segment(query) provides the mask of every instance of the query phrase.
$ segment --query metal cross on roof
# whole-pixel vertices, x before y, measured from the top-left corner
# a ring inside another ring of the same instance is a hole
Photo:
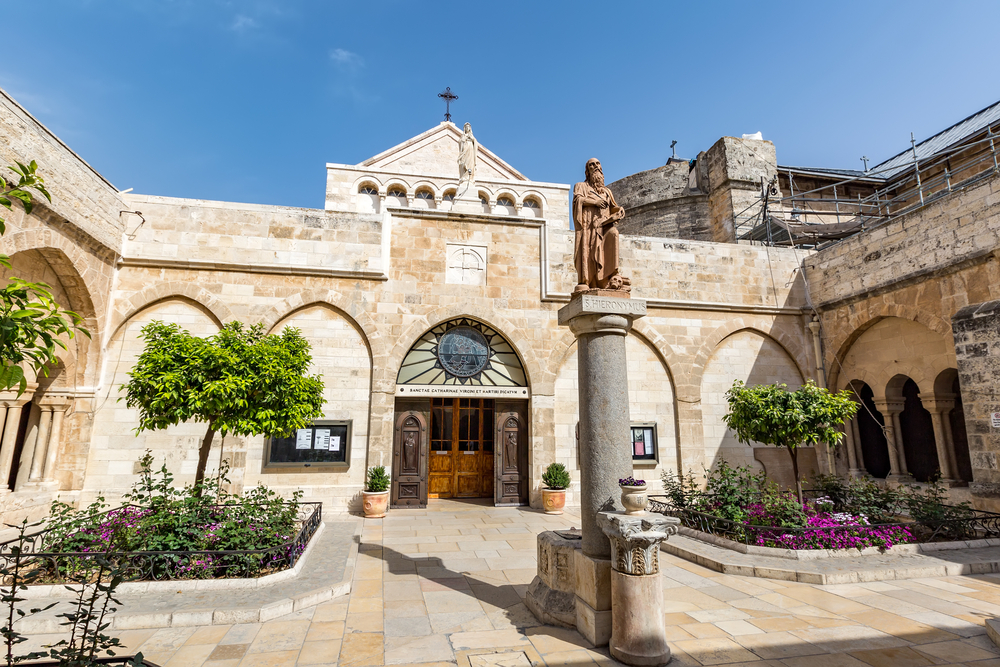
[[[444,99],[446,102],[446,108],[445,121],[451,121],[450,106],[450,102],[459,98],[452,93],[450,87],[447,87],[445,91],[438,94],[438,97]]]

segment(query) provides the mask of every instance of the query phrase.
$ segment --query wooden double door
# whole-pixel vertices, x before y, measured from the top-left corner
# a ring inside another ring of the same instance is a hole
[[[495,505],[519,505],[527,502],[527,448],[526,401],[500,401],[492,399],[443,397],[427,399],[419,403],[397,404],[396,432],[394,444],[392,506],[397,507],[425,506],[427,498],[494,498]]]

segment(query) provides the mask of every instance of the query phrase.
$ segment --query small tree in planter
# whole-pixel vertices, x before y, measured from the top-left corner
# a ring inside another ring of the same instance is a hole
[[[566,490],[571,482],[570,476],[564,465],[560,463],[551,463],[542,475],[542,480],[546,487],[542,489],[543,508],[546,514],[562,514],[566,499]]]
[[[746,445],[754,442],[786,448],[791,458],[798,500],[804,502],[798,466],[798,448],[803,445],[817,445],[823,441],[834,448],[845,435],[836,428],[855,415],[858,408],[847,389],[834,394],[810,381],[795,391],[789,392],[786,384],[759,385],[747,387],[738,379],[726,394],[730,410],[723,418],[727,426],[735,432],[738,440]]]
[[[364,508],[365,516],[369,518],[381,518],[385,516],[388,504],[388,493],[391,481],[385,470],[384,466],[375,466],[368,470],[365,489],[363,493]]]
[[[280,435],[305,427],[315,418],[322,417],[323,384],[319,376],[306,376],[311,361],[310,346],[297,329],[286,327],[281,334],[265,334],[261,324],[246,328],[239,322],[228,323],[217,335],[207,338],[194,336],[177,325],[154,321],[141,329],[145,348],[130,373],[130,381],[124,386],[126,405],[139,410],[139,425],[134,431],[163,429],[190,420],[206,422],[208,426],[200,447],[195,482],[197,488],[203,480],[214,435]]]

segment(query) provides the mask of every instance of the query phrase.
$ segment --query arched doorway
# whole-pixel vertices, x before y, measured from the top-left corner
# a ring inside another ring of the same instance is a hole
[[[872,477],[885,479],[889,474],[891,468],[887,442],[884,430],[884,419],[875,406],[873,390],[865,383],[855,383],[857,395],[861,404],[857,414],[858,428],[864,467]]]
[[[392,505],[396,507],[422,507],[432,498],[493,498],[496,505],[526,505],[528,498],[528,380],[517,351],[503,335],[480,321],[464,317],[439,324],[422,335],[404,357],[397,375]],[[414,444],[420,455],[414,456]]]
[[[933,423],[930,413],[925,409],[919,396],[920,390],[916,382],[905,376],[895,376],[887,389],[887,396],[898,391],[905,405],[899,416],[899,423],[907,470],[917,481],[926,482],[939,476],[940,469],[936,448]]]

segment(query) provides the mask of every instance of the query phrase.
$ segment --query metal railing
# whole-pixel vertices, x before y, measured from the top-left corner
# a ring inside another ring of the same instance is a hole
[[[0,543],[0,567],[9,568],[17,557],[21,567],[37,573],[34,584],[87,583],[91,572],[97,569],[98,558],[102,558],[120,573],[124,581],[155,581],[257,577],[294,567],[322,521],[322,504],[318,502],[297,503],[297,533],[278,545],[260,549],[224,550],[124,551],[111,549],[98,551],[69,551],[53,550],[49,539],[54,529],[45,529]],[[132,506],[123,506],[92,516],[96,519]],[[234,508],[240,505],[218,505],[213,508]],[[20,547],[20,554],[15,553],[13,547]]]
[[[829,527],[789,526],[761,526],[727,519],[688,507],[677,507],[666,495],[660,496],[649,496],[651,511],[678,518],[683,526],[706,533],[749,545],[785,544],[798,541],[807,541],[811,535],[834,538],[838,536],[849,536],[863,529],[870,531],[886,531],[894,529],[906,529],[913,534],[913,542],[926,542],[975,539],[1000,536],[1000,514],[967,508],[944,505],[917,507],[904,511],[909,514],[904,520],[860,526],[852,525]],[[942,510],[947,516],[935,518],[935,510]]]

